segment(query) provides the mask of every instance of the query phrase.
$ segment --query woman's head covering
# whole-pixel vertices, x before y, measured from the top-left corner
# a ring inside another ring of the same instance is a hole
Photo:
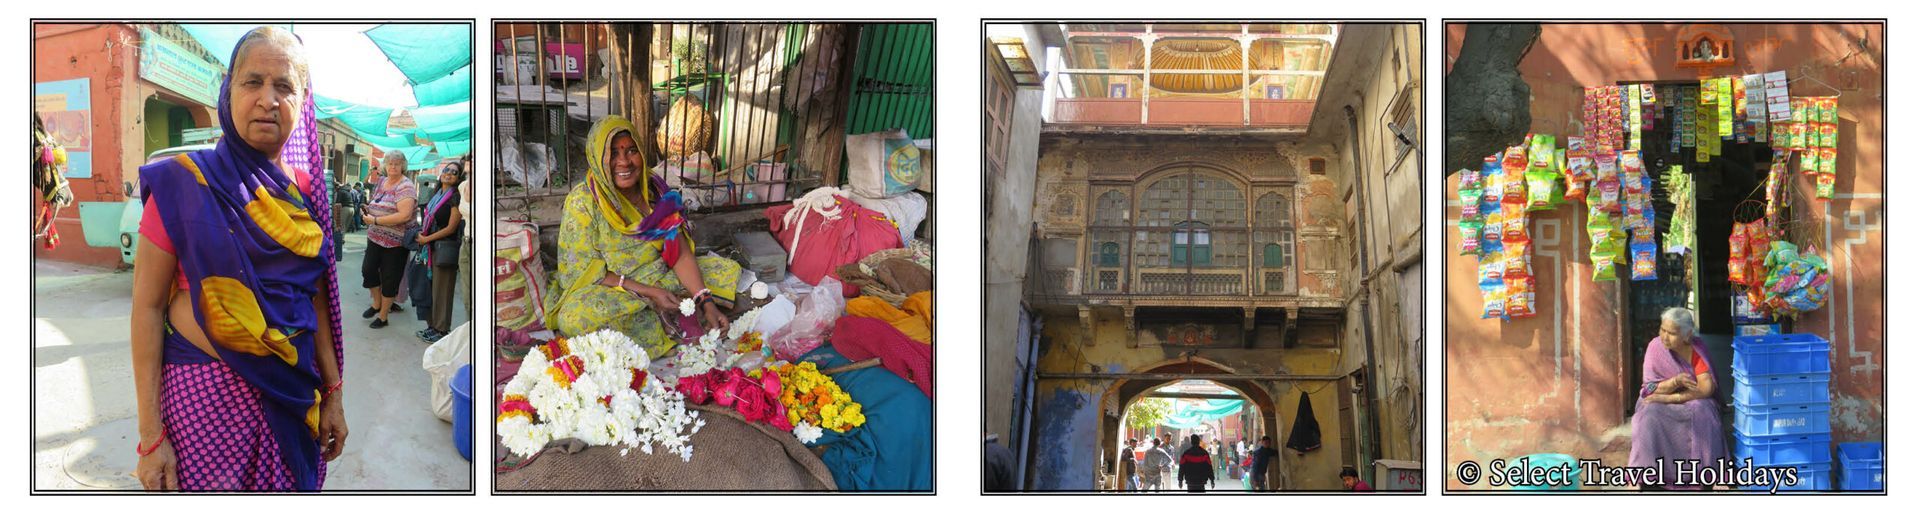
[[[321,383],[314,336],[320,328],[312,300],[317,282],[327,294],[335,360],[344,374],[344,352],[330,211],[322,197],[305,198],[297,181],[304,181],[317,196],[329,192],[318,143],[310,77],[303,80],[304,104],[279,154],[281,161],[303,175],[290,179],[277,163],[242,140],[232,119],[231,72],[219,87],[218,117],[223,133],[213,149],[190,153],[141,168],[142,197],[153,202],[168,234],[176,243],[176,256],[189,284],[195,316],[223,362],[260,392],[260,403],[298,489],[318,489],[320,451],[316,438]],[[272,36],[265,27],[250,32],[234,46],[233,63],[252,39]],[[169,349],[167,359],[198,354],[198,349],[175,353]]]
[[[669,267],[677,263],[680,253],[680,246],[677,241],[684,219],[681,215],[682,204],[678,191],[668,191],[665,182],[650,172],[654,164],[653,155],[642,146],[644,180],[638,182],[642,199],[652,199],[654,204],[650,212],[643,217],[637,209],[618,188],[611,174],[609,156],[616,137],[626,135],[638,144],[645,139],[635,136],[636,128],[629,120],[619,116],[607,116],[596,123],[589,133],[587,142],[588,184],[603,221],[620,233],[651,241],[663,242],[662,253]]]

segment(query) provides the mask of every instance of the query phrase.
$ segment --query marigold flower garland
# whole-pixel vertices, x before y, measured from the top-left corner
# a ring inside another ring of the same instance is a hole
[[[644,370],[650,360],[643,349],[626,336],[610,329],[568,339],[562,338],[535,347],[525,358],[520,369],[505,387],[496,424],[503,443],[516,455],[531,456],[553,440],[574,438],[590,445],[624,445],[652,455],[655,443],[686,461],[691,459],[690,437],[706,424],[686,408],[684,396],[649,378]]]
[[[822,428],[842,433],[864,424],[866,420],[860,406],[829,377],[819,372],[817,365],[811,362],[803,362],[798,364],[782,363],[769,367],[777,373],[783,386],[779,399],[787,409],[789,422],[798,428],[803,422],[809,426]]]

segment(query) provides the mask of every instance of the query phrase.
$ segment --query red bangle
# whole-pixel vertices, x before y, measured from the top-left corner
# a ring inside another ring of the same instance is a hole
[[[160,438],[155,442],[151,448],[141,449],[139,443],[136,443],[136,451],[139,457],[144,457],[149,455],[156,451],[160,444],[166,441],[166,434],[163,432]]]
[[[330,396],[339,391],[343,387],[344,383],[344,378],[340,379],[340,380],[329,386],[326,392],[326,395]]]

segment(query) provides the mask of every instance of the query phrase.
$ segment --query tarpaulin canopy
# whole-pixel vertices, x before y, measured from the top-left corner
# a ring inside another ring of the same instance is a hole
[[[401,23],[376,25],[324,24],[272,24],[289,30],[300,36],[308,58],[317,116],[321,119],[337,119],[352,130],[355,136],[383,150],[398,151],[409,157],[409,169],[430,169],[441,156],[456,157],[470,152],[472,78],[471,23],[430,24]],[[182,24],[188,33],[227,67],[234,47],[247,32],[265,24],[252,23],[232,24]],[[403,110],[411,114],[417,127],[395,126],[395,117]]]
[[[434,143],[435,151],[443,158],[450,158],[459,157],[467,155],[471,152],[471,141],[465,141],[449,142],[445,143],[439,142]]]
[[[1238,412],[1244,407],[1244,400],[1221,400],[1216,399],[1198,403],[1189,403],[1185,402],[1178,404],[1174,412],[1166,417],[1161,424],[1176,429],[1185,429],[1201,425],[1208,421],[1225,417]]]
[[[426,84],[443,78],[472,63],[472,29],[470,25],[438,25],[382,24],[364,32],[412,84]]]
[[[314,97],[318,119],[337,118],[364,137],[384,137],[392,135],[389,126],[394,109],[373,107],[347,102],[316,93]]]
[[[412,90],[417,103],[421,106],[432,106],[449,105],[469,101],[472,96],[472,69],[470,65],[458,70],[452,74],[434,81],[415,85]]]
[[[462,141],[471,139],[472,116],[470,102],[462,102],[457,104],[429,107],[422,107],[410,110],[422,136],[437,141]]]

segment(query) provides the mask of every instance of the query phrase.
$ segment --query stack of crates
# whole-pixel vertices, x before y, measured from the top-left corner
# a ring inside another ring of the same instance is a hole
[[[1833,467],[1829,388],[1831,377],[1830,343],[1822,338],[1809,334],[1771,334],[1735,337],[1733,347],[1734,458],[1738,462],[1751,457],[1755,466],[1784,467],[1789,465],[1798,469],[1799,483],[1791,487],[1783,486],[1779,490],[1831,490]]]

